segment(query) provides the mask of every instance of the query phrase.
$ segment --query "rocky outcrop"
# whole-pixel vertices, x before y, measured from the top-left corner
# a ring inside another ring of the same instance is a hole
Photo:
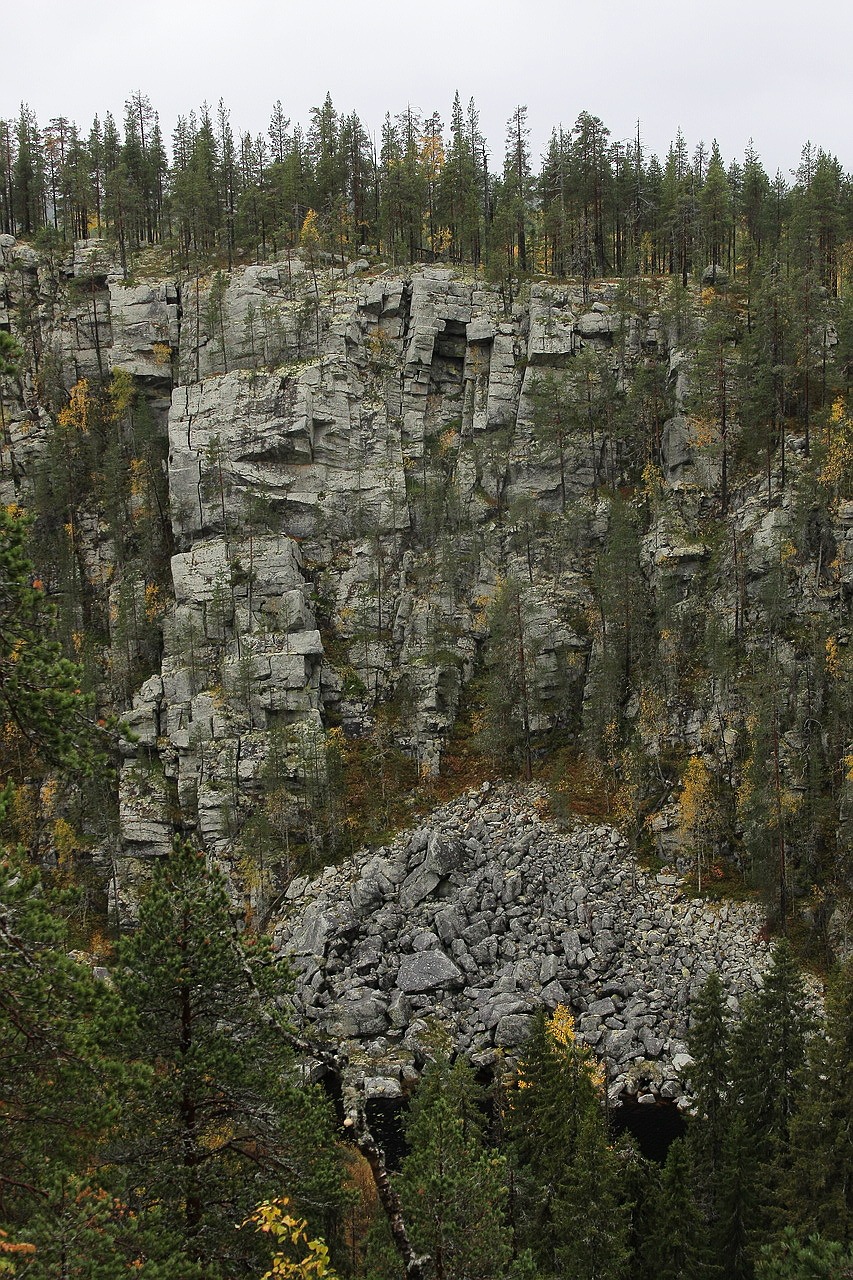
[[[433,1021],[444,1025],[456,1046],[480,1066],[492,1065],[501,1053],[513,1054],[528,1033],[532,1010],[566,1004],[575,1015],[578,1034],[606,1065],[611,1100],[617,1104],[624,1093],[682,1099],[689,1005],[712,968],[719,970],[732,1012],[760,982],[768,951],[760,936],[762,912],[750,905],[709,905],[681,894],[679,877],[642,871],[616,829],[601,825],[562,831],[543,816],[536,792],[487,784],[432,813],[427,824],[380,849],[290,884],[286,912],[275,930],[276,947],[296,968],[295,1010],[322,1037],[347,1041],[354,1075],[370,1080],[369,1090],[394,1097],[417,1067]]]
[[[278,375],[234,373],[175,390],[169,422],[169,471],[173,525],[176,537],[185,545],[207,533],[236,529],[248,521],[275,526],[326,554],[334,542],[353,537],[359,527],[383,536],[397,534],[409,525],[399,436],[375,412],[362,410],[363,391],[357,369],[342,358],[329,358],[299,371]]]
[[[108,301],[110,330],[109,369],[124,369],[138,381],[171,384],[171,361],[180,344],[180,316],[179,287],[175,280],[129,287],[110,279]]]

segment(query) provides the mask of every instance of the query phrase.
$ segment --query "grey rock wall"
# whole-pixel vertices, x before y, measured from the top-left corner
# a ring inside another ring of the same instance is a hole
[[[395,738],[426,773],[436,771],[487,638],[489,604],[507,576],[522,584],[535,732],[546,732],[561,714],[583,723],[604,659],[595,575],[613,507],[602,486],[621,484],[619,446],[575,432],[564,444],[563,467],[536,423],[536,382],[547,376],[568,401],[577,396],[572,362],[587,349],[596,353],[616,387],[627,387],[638,361],[660,362],[677,412],[663,425],[655,467],[657,490],[639,495],[648,513],[636,591],[665,622],[657,638],[662,706],[651,720],[632,689],[626,707],[651,758],[691,751],[719,770],[736,752],[746,712],[735,689],[714,680],[685,692],[677,674],[708,610],[760,658],[764,599],[781,566],[790,607],[832,629],[853,592],[853,522],[848,503],[837,503],[810,534],[814,556],[789,557],[790,530],[805,518],[797,499],[798,441],[789,440],[787,485],[772,471],[773,504],[758,474],[731,494],[730,551],[706,534],[720,482],[719,442],[704,442],[690,416],[689,362],[653,308],[640,318],[612,282],[577,288],[537,284],[509,311],[493,286],[444,267],[371,274],[360,264],[313,274],[298,257],[204,277],[126,281],[105,244],[90,241],[54,258],[0,236],[0,317],[65,383],[122,369],[133,375],[167,444],[172,557],[160,667],[131,698],[120,807],[128,886],[144,860],[164,851],[175,827],[193,833],[232,869],[238,831],[263,798],[272,738],[283,729],[290,735],[285,775],[296,784],[333,725],[354,737],[372,732],[378,708],[399,704]],[[52,426],[31,371],[4,384],[3,500],[25,498]],[[110,575],[110,539],[96,511],[80,518],[80,565],[108,618],[125,584]],[[676,796],[652,825],[661,856],[686,865]],[[777,649],[793,684],[800,680],[796,647],[781,640]],[[804,744],[786,739],[781,748],[794,777]],[[114,635],[103,664],[117,666],[121,639]]]

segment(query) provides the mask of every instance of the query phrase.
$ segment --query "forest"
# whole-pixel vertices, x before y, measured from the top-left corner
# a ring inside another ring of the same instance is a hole
[[[261,261],[310,237],[326,252],[346,258],[368,246],[391,264],[441,261],[473,264],[501,276],[536,272],[585,280],[612,275],[678,274],[685,285],[695,271],[739,268],[748,279],[760,261],[808,271],[833,297],[841,293],[853,215],[850,180],[837,158],[808,141],[794,175],[769,175],[751,144],[742,159],[724,160],[716,143],[698,142],[692,154],[680,130],[663,160],[644,149],[639,125],[635,141],[613,141],[603,121],[583,111],[571,129],[555,128],[537,168],[531,155],[526,107],[518,105],[508,120],[503,162],[490,157],[473,98],[464,109],[457,92],[446,130],[438,111],[426,117],[411,108],[384,119],[378,148],[356,114],[340,115],[328,94],[305,127],[288,119],[277,101],[265,135],[236,132],[224,100],[178,118],[169,149],[149,97],[137,91],[127,102],[121,129],[109,111],[86,131],[61,116],[41,126],[25,104],[16,120],[0,121],[0,230],[24,237],[51,231],[67,241],[108,230],[115,238],[123,265],[141,245],[163,244],[183,268],[215,256],[230,267],[238,255]]]
[[[244,1277],[578,1280],[839,1278],[853,1275],[853,962],[850,955],[853,681],[853,181],[836,157],[807,142],[795,173],[769,175],[751,145],[741,161],[677,135],[662,160],[583,111],[534,164],[524,106],[509,116],[503,160],[491,160],[476,106],[386,115],[378,148],[356,115],[340,115],[328,94],[303,128],[276,103],[265,135],[241,134],[223,101],[181,117],[167,145],[154,105],[140,92],[85,131],[61,116],[41,125],[27,106],[0,124],[0,483],[0,1144],[0,1276],[228,1280]],[[691,983],[683,1107],[663,1149],[644,1154],[611,1104],[606,1056],[587,1044],[575,1010],[543,1005],[514,1049],[492,1045],[487,1070],[460,1053],[439,1017],[429,1022],[393,1141],[346,1082],[351,1045],[299,1020],[292,973],[270,939],[290,886],[413,823],[442,800],[497,776],[538,790],[556,823],[614,823],[644,866],[697,902],[758,904],[768,959],[762,986],[734,1001],[721,954]],[[131,359],[117,345],[138,290],[160,308]],[[333,400],[336,376],[362,417]],[[306,401],[308,428],[283,427]]]

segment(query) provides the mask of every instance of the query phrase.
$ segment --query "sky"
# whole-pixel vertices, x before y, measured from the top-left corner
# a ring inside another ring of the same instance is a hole
[[[13,118],[24,100],[43,124],[60,113],[88,130],[94,115],[112,111],[120,125],[125,100],[138,89],[149,96],[169,140],[177,115],[224,97],[235,134],[265,131],[274,102],[280,98],[286,115],[305,124],[328,90],[339,112],[357,111],[368,132],[378,138],[385,111],[400,112],[409,104],[428,115],[437,109],[446,125],[457,88],[464,104],[473,95],[496,169],[502,165],[506,121],[517,104],[527,105],[534,163],[545,149],[552,127],[570,128],[582,110],[601,117],[614,141],[636,136],[638,120],[644,148],[663,157],[679,126],[692,152],[697,142],[718,140],[725,161],[740,159],[751,137],[770,175],[794,171],[806,140],[837,155],[845,171],[853,171],[853,5],[835,0],[561,0],[431,0],[417,4],[399,0],[203,0],[89,0],[80,7],[63,0],[8,0],[0,24],[0,117]]]

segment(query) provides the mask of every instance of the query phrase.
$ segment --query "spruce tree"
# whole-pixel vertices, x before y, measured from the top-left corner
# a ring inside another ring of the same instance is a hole
[[[849,1074],[853,1061],[853,961],[848,960],[831,979],[827,995],[825,1028],[812,1041],[802,1103],[791,1123],[792,1167],[787,1186],[787,1202],[792,1207],[796,1220],[809,1232],[817,1230],[826,1237],[850,1245],[853,1241],[853,1094]]]
[[[776,946],[760,992],[747,1002],[732,1041],[733,1104],[743,1122],[745,1145],[761,1166],[758,1189],[764,1202],[764,1213],[770,1221],[786,1208],[779,1204],[780,1186],[790,1167],[791,1127],[802,1093],[808,1038],[812,1029],[812,1020],[807,1010],[802,976],[788,943],[783,940]]]
[[[621,1194],[619,1162],[608,1144],[604,1125],[598,1110],[589,1110],[582,1115],[575,1145],[567,1157],[566,1166],[554,1199],[555,1253],[559,1274],[573,1280],[617,1280],[630,1274],[630,1260],[628,1244],[629,1215]]]
[[[760,1209],[760,1194],[758,1180],[760,1169],[748,1124],[742,1111],[734,1111],[729,1117],[714,1183],[715,1199],[710,1227],[713,1254],[726,1280],[748,1280],[752,1275],[752,1258],[757,1216]]]
[[[506,1190],[505,1161],[485,1145],[482,1130],[482,1117],[477,1108],[477,1086],[470,1066],[462,1059],[452,1065],[442,1056],[425,1071],[405,1131],[411,1149],[402,1166],[398,1187],[408,1227],[418,1251],[430,1257],[430,1274],[441,1280],[464,1276],[474,1280],[487,1280],[505,1275],[510,1255],[510,1234],[505,1215]]]
[[[627,1262],[627,1217],[621,1203],[618,1163],[607,1143],[598,1090],[602,1082],[593,1056],[575,1037],[573,1019],[561,1006],[550,1021],[540,1012],[522,1051],[518,1080],[508,1116],[508,1132],[515,1173],[513,1211],[519,1248],[529,1247],[541,1274],[582,1278],[622,1276]]]
[[[644,1274],[657,1280],[698,1280],[707,1274],[706,1268],[709,1244],[706,1219],[699,1207],[695,1192],[695,1170],[689,1147],[681,1138],[671,1145],[650,1205],[646,1220],[647,1230],[642,1246]]]
[[[725,1110],[730,1081],[729,1048],[729,1028],[725,1010],[722,984],[716,970],[712,970],[692,1004],[688,1045],[693,1061],[689,1074],[695,1101],[698,1122],[693,1141],[700,1159],[712,1176],[719,1167],[726,1125]]]

